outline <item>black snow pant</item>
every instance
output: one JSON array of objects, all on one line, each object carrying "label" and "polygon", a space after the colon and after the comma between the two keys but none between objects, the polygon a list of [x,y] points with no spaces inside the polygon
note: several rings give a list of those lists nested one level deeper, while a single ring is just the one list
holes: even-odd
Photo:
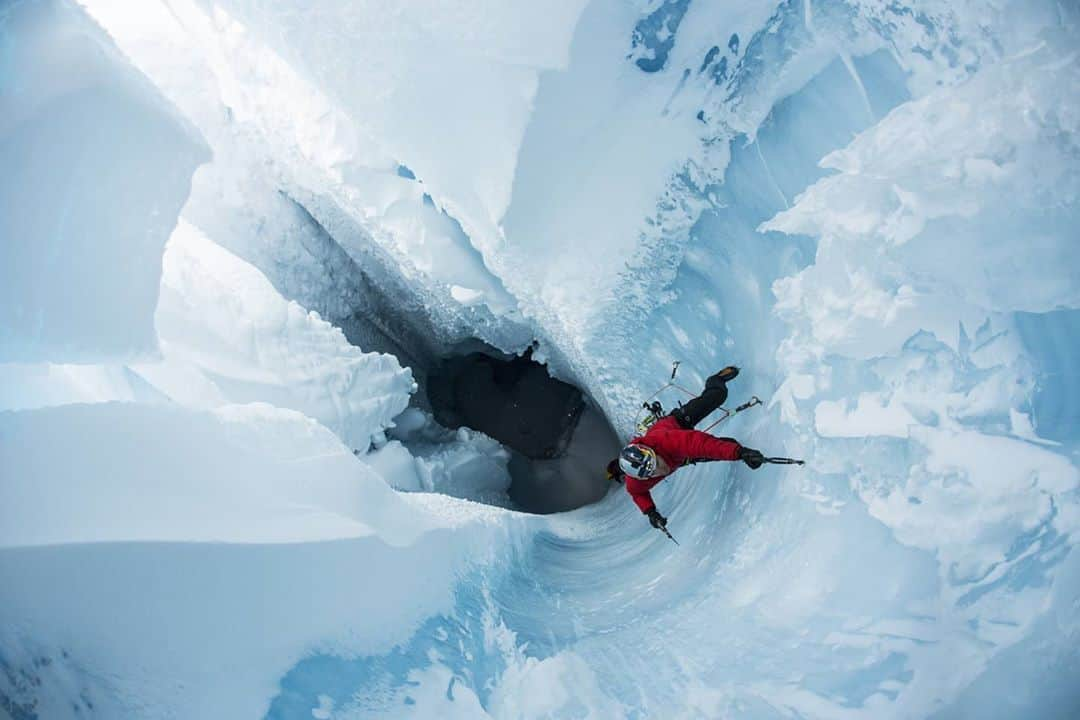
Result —
[{"label": "black snow pant", "polygon": [[725,380],[720,377],[722,371],[708,378],[703,393],[684,404],[670,413],[683,428],[692,429],[703,419],[723,404],[728,396]]}]

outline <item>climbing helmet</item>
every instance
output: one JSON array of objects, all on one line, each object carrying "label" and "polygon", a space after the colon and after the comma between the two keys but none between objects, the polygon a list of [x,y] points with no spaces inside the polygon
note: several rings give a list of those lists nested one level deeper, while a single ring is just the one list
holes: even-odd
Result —
[{"label": "climbing helmet", "polygon": [[655,474],[658,463],[655,451],[644,444],[628,444],[620,453],[619,466],[625,474],[631,477],[642,479],[651,477]]}]

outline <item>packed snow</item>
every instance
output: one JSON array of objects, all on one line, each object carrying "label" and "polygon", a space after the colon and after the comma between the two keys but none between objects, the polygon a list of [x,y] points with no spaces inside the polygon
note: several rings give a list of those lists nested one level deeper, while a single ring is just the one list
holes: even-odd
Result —
[{"label": "packed snow", "polygon": [[[1080,9],[1058,0],[737,0],[612,0],[299,3],[292,0],[18,0],[0,13],[0,323],[0,717],[538,718],[1071,718],[1080,716],[1080,385],[1073,379],[1080,356]],[[720,366],[740,365],[729,402],[765,401],[713,429],[769,454],[806,458],[805,467],[713,463],[684,468],[653,491],[678,546],[652,529],[620,487],[579,510],[543,516],[520,512],[509,495],[513,452],[479,431],[440,427],[422,392],[428,372],[446,356],[485,348],[544,361],[553,376],[578,386],[626,438],[643,401],[666,382],[677,359],[680,385],[696,389]]]}]

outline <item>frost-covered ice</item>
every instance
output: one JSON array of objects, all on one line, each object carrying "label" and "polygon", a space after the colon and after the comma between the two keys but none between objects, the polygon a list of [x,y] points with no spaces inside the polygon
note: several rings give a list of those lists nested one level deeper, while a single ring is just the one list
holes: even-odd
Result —
[{"label": "frost-covered ice", "polygon": [[[564,2],[144,2],[29,0],[0,8],[0,102],[0,151],[25,170],[0,182],[4,229],[0,386],[0,708],[14,717],[529,718],[1072,718],[1080,714],[1080,494],[1077,350],[1080,345],[1080,14],[1074,4],[1044,0],[773,1],[571,0]],[[516,353],[532,343],[557,376],[579,383],[623,430],[678,358],[687,387],[727,362],[743,366],[731,400],[760,396],[766,403],[722,427],[749,446],[808,459],[806,468],[694,465],[654,491],[680,547],[651,530],[620,491],[575,512],[537,518],[509,510],[509,451],[477,432],[439,428],[411,393],[440,355],[473,338]],[[121,125],[70,105],[77,101],[124,118]]]}]

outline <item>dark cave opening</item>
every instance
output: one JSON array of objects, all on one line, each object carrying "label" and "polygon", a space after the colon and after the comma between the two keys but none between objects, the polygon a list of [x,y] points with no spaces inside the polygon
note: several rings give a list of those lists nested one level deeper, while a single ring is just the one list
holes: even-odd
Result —
[{"label": "dark cave opening", "polygon": [[551,513],[574,509],[601,499],[609,489],[604,470],[607,462],[619,452],[619,438],[601,411],[576,386],[552,377],[544,365],[532,359],[531,350],[520,356],[507,356],[493,350],[449,356],[436,363],[427,376],[426,391],[435,419],[448,428],[468,427],[494,438],[511,451],[509,497],[521,511],[537,513]]}]

